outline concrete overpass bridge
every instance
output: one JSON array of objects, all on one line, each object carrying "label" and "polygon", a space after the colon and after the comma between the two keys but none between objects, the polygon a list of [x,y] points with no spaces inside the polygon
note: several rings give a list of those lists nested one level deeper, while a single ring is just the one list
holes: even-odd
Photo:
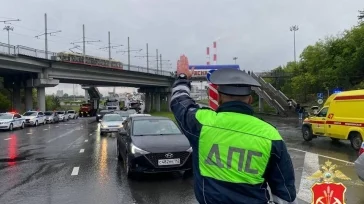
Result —
[{"label": "concrete overpass bridge", "polygon": [[[47,58],[45,51],[22,46],[11,46],[10,52],[3,53],[1,50],[8,50],[8,46],[0,43],[0,76],[4,78],[3,87],[13,89],[14,108],[20,108],[20,89],[25,89],[25,101],[26,109],[32,109],[32,88],[37,88],[37,97],[39,109],[45,112],[45,87],[52,87],[56,86],[60,83],[68,83],[92,86],[116,86],[139,87],[141,91],[145,93],[155,101],[160,101],[161,95],[168,95],[170,85],[173,83],[173,75],[169,72],[130,65],[131,66],[124,65],[122,69],[85,64],[76,64],[57,60],[54,56],[58,54],[50,51]],[[158,106],[150,108],[158,110]]]}]

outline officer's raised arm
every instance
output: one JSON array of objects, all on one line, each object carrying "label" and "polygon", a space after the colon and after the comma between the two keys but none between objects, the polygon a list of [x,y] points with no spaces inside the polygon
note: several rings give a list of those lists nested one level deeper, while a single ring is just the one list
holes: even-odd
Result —
[{"label": "officer's raised arm", "polygon": [[266,170],[265,177],[271,189],[273,196],[273,200],[277,203],[296,203],[295,175],[293,165],[285,144],[283,140],[273,140],[272,143],[271,156]]},{"label": "officer's raised arm", "polygon": [[201,126],[197,120],[195,116],[196,113],[199,108],[199,105],[195,103],[195,102],[190,96],[191,87],[191,83],[190,79],[193,71],[189,70],[187,57],[181,56],[177,66],[177,78],[172,87],[172,92],[170,104],[170,107],[174,115],[179,126],[182,130],[185,135],[190,139],[199,136],[195,133],[199,133]]}]

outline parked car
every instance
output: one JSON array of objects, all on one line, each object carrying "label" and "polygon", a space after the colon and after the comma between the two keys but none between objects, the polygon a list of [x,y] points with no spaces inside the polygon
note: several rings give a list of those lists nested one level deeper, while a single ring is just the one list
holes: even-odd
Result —
[{"label": "parked car", "polygon": [[357,160],[355,162],[355,168],[357,172],[359,178],[363,181],[364,181],[364,142],[363,142],[359,151],[359,156]]},{"label": "parked car", "polygon": [[68,118],[71,119],[77,119],[78,117],[77,113],[75,112],[77,111],[71,110],[66,111],[68,112]]},{"label": "parked car", "polygon": [[103,135],[107,133],[118,132],[119,132],[119,129],[122,128],[123,124],[122,124],[124,120],[119,114],[108,114],[104,115],[104,116],[100,126],[100,134]]},{"label": "parked car", "polygon": [[66,111],[57,111],[58,117],[59,117],[59,121],[63,121],[64,122],[69,120],[69,118]]},{"label": "parked car", "polygon": [[52,123],[59,122],[59,118],[57,112],[51,111],[46,111],[44,114],[46,118],[46,122],[48,123]]},{"label": "parked car", "polygon": [[25,125],[25,120],[20,114],[11,112],[6,112],[8,113],[0,113],[0,129],[6,130],[10,130],[11,131],[15,128],[19,128],[23,129]]},{"label": "parked car", "polygon": [[123,128],[121,128],[118,136],[117,137],[117,152],[118,158],[124,161],[125,170],[128,177],[132,177],[137,172],[142,172],[153,173],[160,172],[183,171],[191,172],[192,164],[192,157],[191,159],[192,148],[188,140],[173,121],[165,117],[143,116],[138,117],[129,117],[123,124]]},{"label": "parked car", "polygon": [[46,118],[43,112],[39,111],[28,111],[23,114],[23,118],[25,119],[25,125],[39,126],[37,125],[41,124],[46,124]]}]

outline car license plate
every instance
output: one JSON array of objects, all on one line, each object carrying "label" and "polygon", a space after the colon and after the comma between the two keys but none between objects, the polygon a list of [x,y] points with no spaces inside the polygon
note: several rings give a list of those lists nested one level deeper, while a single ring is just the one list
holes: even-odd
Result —
[{"label": "car license plate", "polygon": [[180,159],[178,158],[174,159],[164,159],[158,160],[158,164],[159,166],[174,165],[179,165],[180,163]]}]

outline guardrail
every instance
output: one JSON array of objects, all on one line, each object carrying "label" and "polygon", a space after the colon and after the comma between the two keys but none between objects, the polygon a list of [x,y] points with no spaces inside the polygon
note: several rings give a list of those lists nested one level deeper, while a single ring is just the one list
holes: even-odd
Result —
[{"label": "guardrail", "polygon": [[[4,43],[0,43],[0,54],[11,55],[11,56],[18,55],[24,55],[26,56],[33,57],[41,59],[47,59],[51,60],[52,56],[57,56],[58,52],[49,52],[51,51],[46,52],[43,50],[33,48],[20,45],[15,46],[6,44]],[[124,70],[126,70],[140,72],[153,74],[160,75],[173,77],[175,73],[166,71],[148,68],[134,65],[130,65],[130,68],[129,66],[124,64]]]},{"label": "guardrail", "polygon": [[15,46],[6,44],[4,43],[0,43],[0,53],[3,54],[11,55],[15,55],[16,51],[15,53]]}]

